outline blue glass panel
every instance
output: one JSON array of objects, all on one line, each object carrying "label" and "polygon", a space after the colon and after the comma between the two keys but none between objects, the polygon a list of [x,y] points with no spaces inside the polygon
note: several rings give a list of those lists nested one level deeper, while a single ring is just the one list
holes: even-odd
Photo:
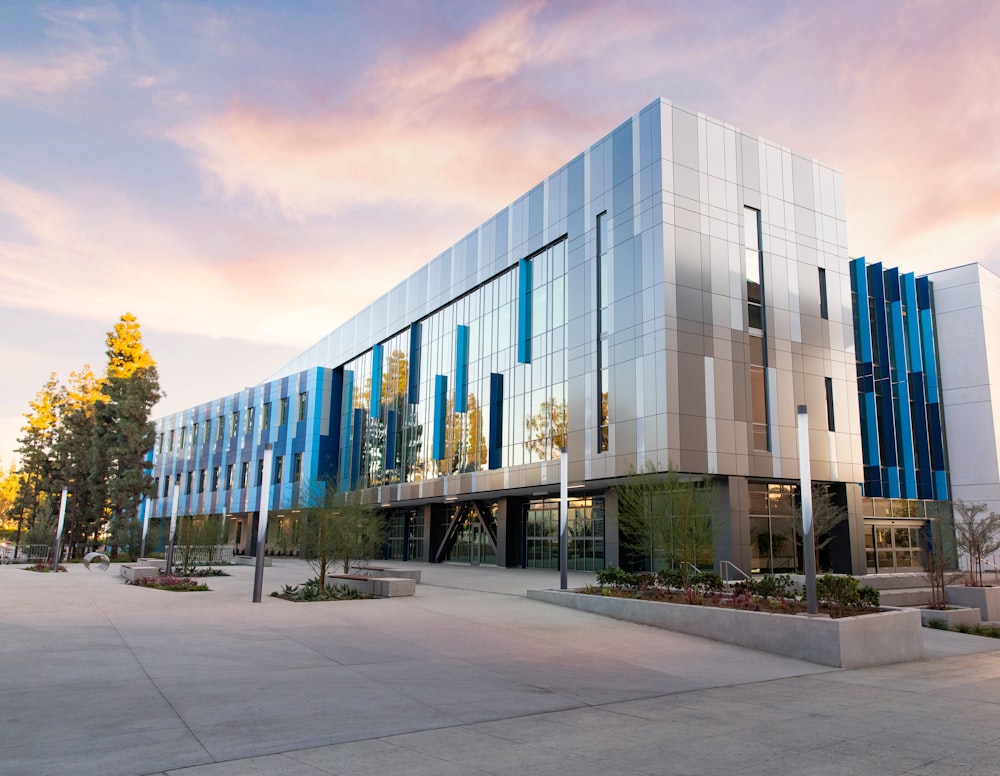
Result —
[{"label": "blue glass panel", "polygon": [[360,408],[355,408],[353,414],[354,418],[353,425],[353,432],[350,473],[350,490],[357,489],[360,472],[362,445],[364,435],[365,415],[364,409]]},{"label": "blue glass panel", "polygon": [[531,339],[532,327],[531,323],[532,297],[532,262],[528,259],[522,258],[519,263],[518,322],[518,363],[531,363]]},{"label": "blue glass panel", "polygon": [[408,402],[416,405],[419,401],[420,360],[422,325],[418,322],[413,322],[410,328],[408,378]]},{"label": "blue glass panel", "polygon": [[447,403],[447,377],[443,375],[435,375],[435,400],[433,450],[433,460],[442,460],[445,456],[445,447]]},{"label": "blue glass panel", "polygon": [[383,347],[380,343],[373,347],[372,357],[371,391],[369,416],[373,419],[379,418],[381,414],[382,392],[383,360]]},{"label": "blue glass panel", "polygon": [[498,373],[490,373],[490,420],[488,458],[488,469],[497,469],[502,467],[502,439],[503,417],[503,375]]},{"label": "blue glass panel", "polygon": [[456,343],[455,380],[455,411],[461,413],[467,412],[468,374],[469,336],[469,326],[459,325],[457,329]]},{"label": "blue glass panel", "polygon": [[384,464],[386,469],[392,469],[396,468],[396,455],[397,413],[393,410],[387,410],[386,429],[385,457]]}]

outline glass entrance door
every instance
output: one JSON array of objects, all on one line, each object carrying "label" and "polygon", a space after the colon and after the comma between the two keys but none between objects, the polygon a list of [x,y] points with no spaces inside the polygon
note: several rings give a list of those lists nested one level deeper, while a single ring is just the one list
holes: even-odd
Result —
[{"label": "glass entrance door", "polygon": [[922,558],[921,525],[901,524],[897,521],[889,524],[871,524],[866,526],[865,541],[868,573],[887,573],[920,571],[924,569]]}]

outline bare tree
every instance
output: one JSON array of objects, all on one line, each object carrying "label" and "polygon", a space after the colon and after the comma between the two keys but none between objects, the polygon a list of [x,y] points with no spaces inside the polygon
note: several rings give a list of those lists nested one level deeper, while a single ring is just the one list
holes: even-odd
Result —
[{"label": "bare tree", "polygon": [[969,557],[969,586],[983,586],[982,565],[985,556],[995,553],[1000,547],[1000,515],[993,512],[984,515],[988,507],[983,503],[968,503],[957,499],[954,504],[957,515],[955,523],[956,543],[959,550]]},{"label": "bare tree", "polygon": [[386,540],[387,524],[381,513],[369,506],[361,503],[356,493],[340,493],[333,482],[320,481],[314,484],[308,500],[300,516],[299,539],[301,556],[308,561],[317,574],[320,589],[325,587],[327,574],[335,563],[342,562],[344,574],[349,573],[352,562],[368,559],[376,555]]}]

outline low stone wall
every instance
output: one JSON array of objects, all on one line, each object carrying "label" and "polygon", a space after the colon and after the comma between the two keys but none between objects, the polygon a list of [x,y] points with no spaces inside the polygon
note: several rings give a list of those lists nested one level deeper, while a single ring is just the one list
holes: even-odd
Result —
[{"label": "low stone wall", "polygon": [[945,623],[950,629],[960,625],[977,625],[982,621],[979,608],[957,608],[939,609],[920,608],[922,623],[927,624],[934,621]]},{"label": "low stone wall", "polygon": [[921,617],[918,611],[893,611],[836,619],[769,613],[714,607],[664,603],[553,590],[528,591],[529,598],[628,621],[644,624],[839,668],[857,668],[916,660],[924,656]]},{"label": "low stone wall", "polygon": [[379,597],[392,597],[411,596],[415,595],[415,581],[409,578],[389,577],[379,577],[360,574],[329,574],[328,579],[337,584],[343,584],[363,594]]},{"label": "low stone wall", "polygon": [[982,621],[1000,621],[1000,587],[973,587],[962,585],[949,585],[945,587],[946,601],[950,604],[979,609]]},{"label": "low stone wall", "polygon": [[416,568],[394,568],[379,566],[352,566],[352,573],[355,574],[369,576],[380,576],[413,579],[418,585],[421,581],[421,570]]},{"label": "low stone wall", "polygon": [[134,582],[142,578],[154,578],[158,576],[160,571],[157,567],[149,565],[126,563],[120,565],[120,575],[128,582]]}]

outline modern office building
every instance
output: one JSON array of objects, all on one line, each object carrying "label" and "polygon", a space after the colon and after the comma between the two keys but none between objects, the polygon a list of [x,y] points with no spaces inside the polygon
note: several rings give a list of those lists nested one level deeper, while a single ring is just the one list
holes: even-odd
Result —
[{"label": "modern office building", "polygon": [[939,345],[940,380],[950,468],[951,498],[968,502],[986,504],[988,510],[1000,513],[1000,463],[997,452],[1000,447],[1000,403],[993,401],[991,386],[1000,383],[1000,278],[977,262],[932,273],[928,277],[934,289],[935,320]]},{"label": "modern office building", "polygon": [[[746,569],[793,570],[799,565],[794,516],[799,473],[795,407],[809,408],[809,455],[813,482],[826,483],[848,512],[826,559],[836,570],[862,573],[868,568],[862,484],[914,499],[941,499],[948,477],[933,455],[933,428],[912,428],[915,481],[872,454],[872,441],[885,431],[859,401],[852,282],[872,275],[848,259],[842,175],[831,167],[714,119],[656,100],[275,373],[263,384],[157,420],[153,517],[168,517],[176,488],[180,514],[228,514],[237,549],[252,550],[252,525],[265,487],[278,515],[268,546],[291,548],[295,509],[325,480],[381,506],[391,518],[391,558],[555,567],[560,455],[569,459],[570,567],[588,570],[621,562],[615,483],[647,465],[712,478],[715,485],[716,557]],[[264,483],[263,450],[274,446],[274,475]],[[864,402],[886,400],[873,387]]]}]

